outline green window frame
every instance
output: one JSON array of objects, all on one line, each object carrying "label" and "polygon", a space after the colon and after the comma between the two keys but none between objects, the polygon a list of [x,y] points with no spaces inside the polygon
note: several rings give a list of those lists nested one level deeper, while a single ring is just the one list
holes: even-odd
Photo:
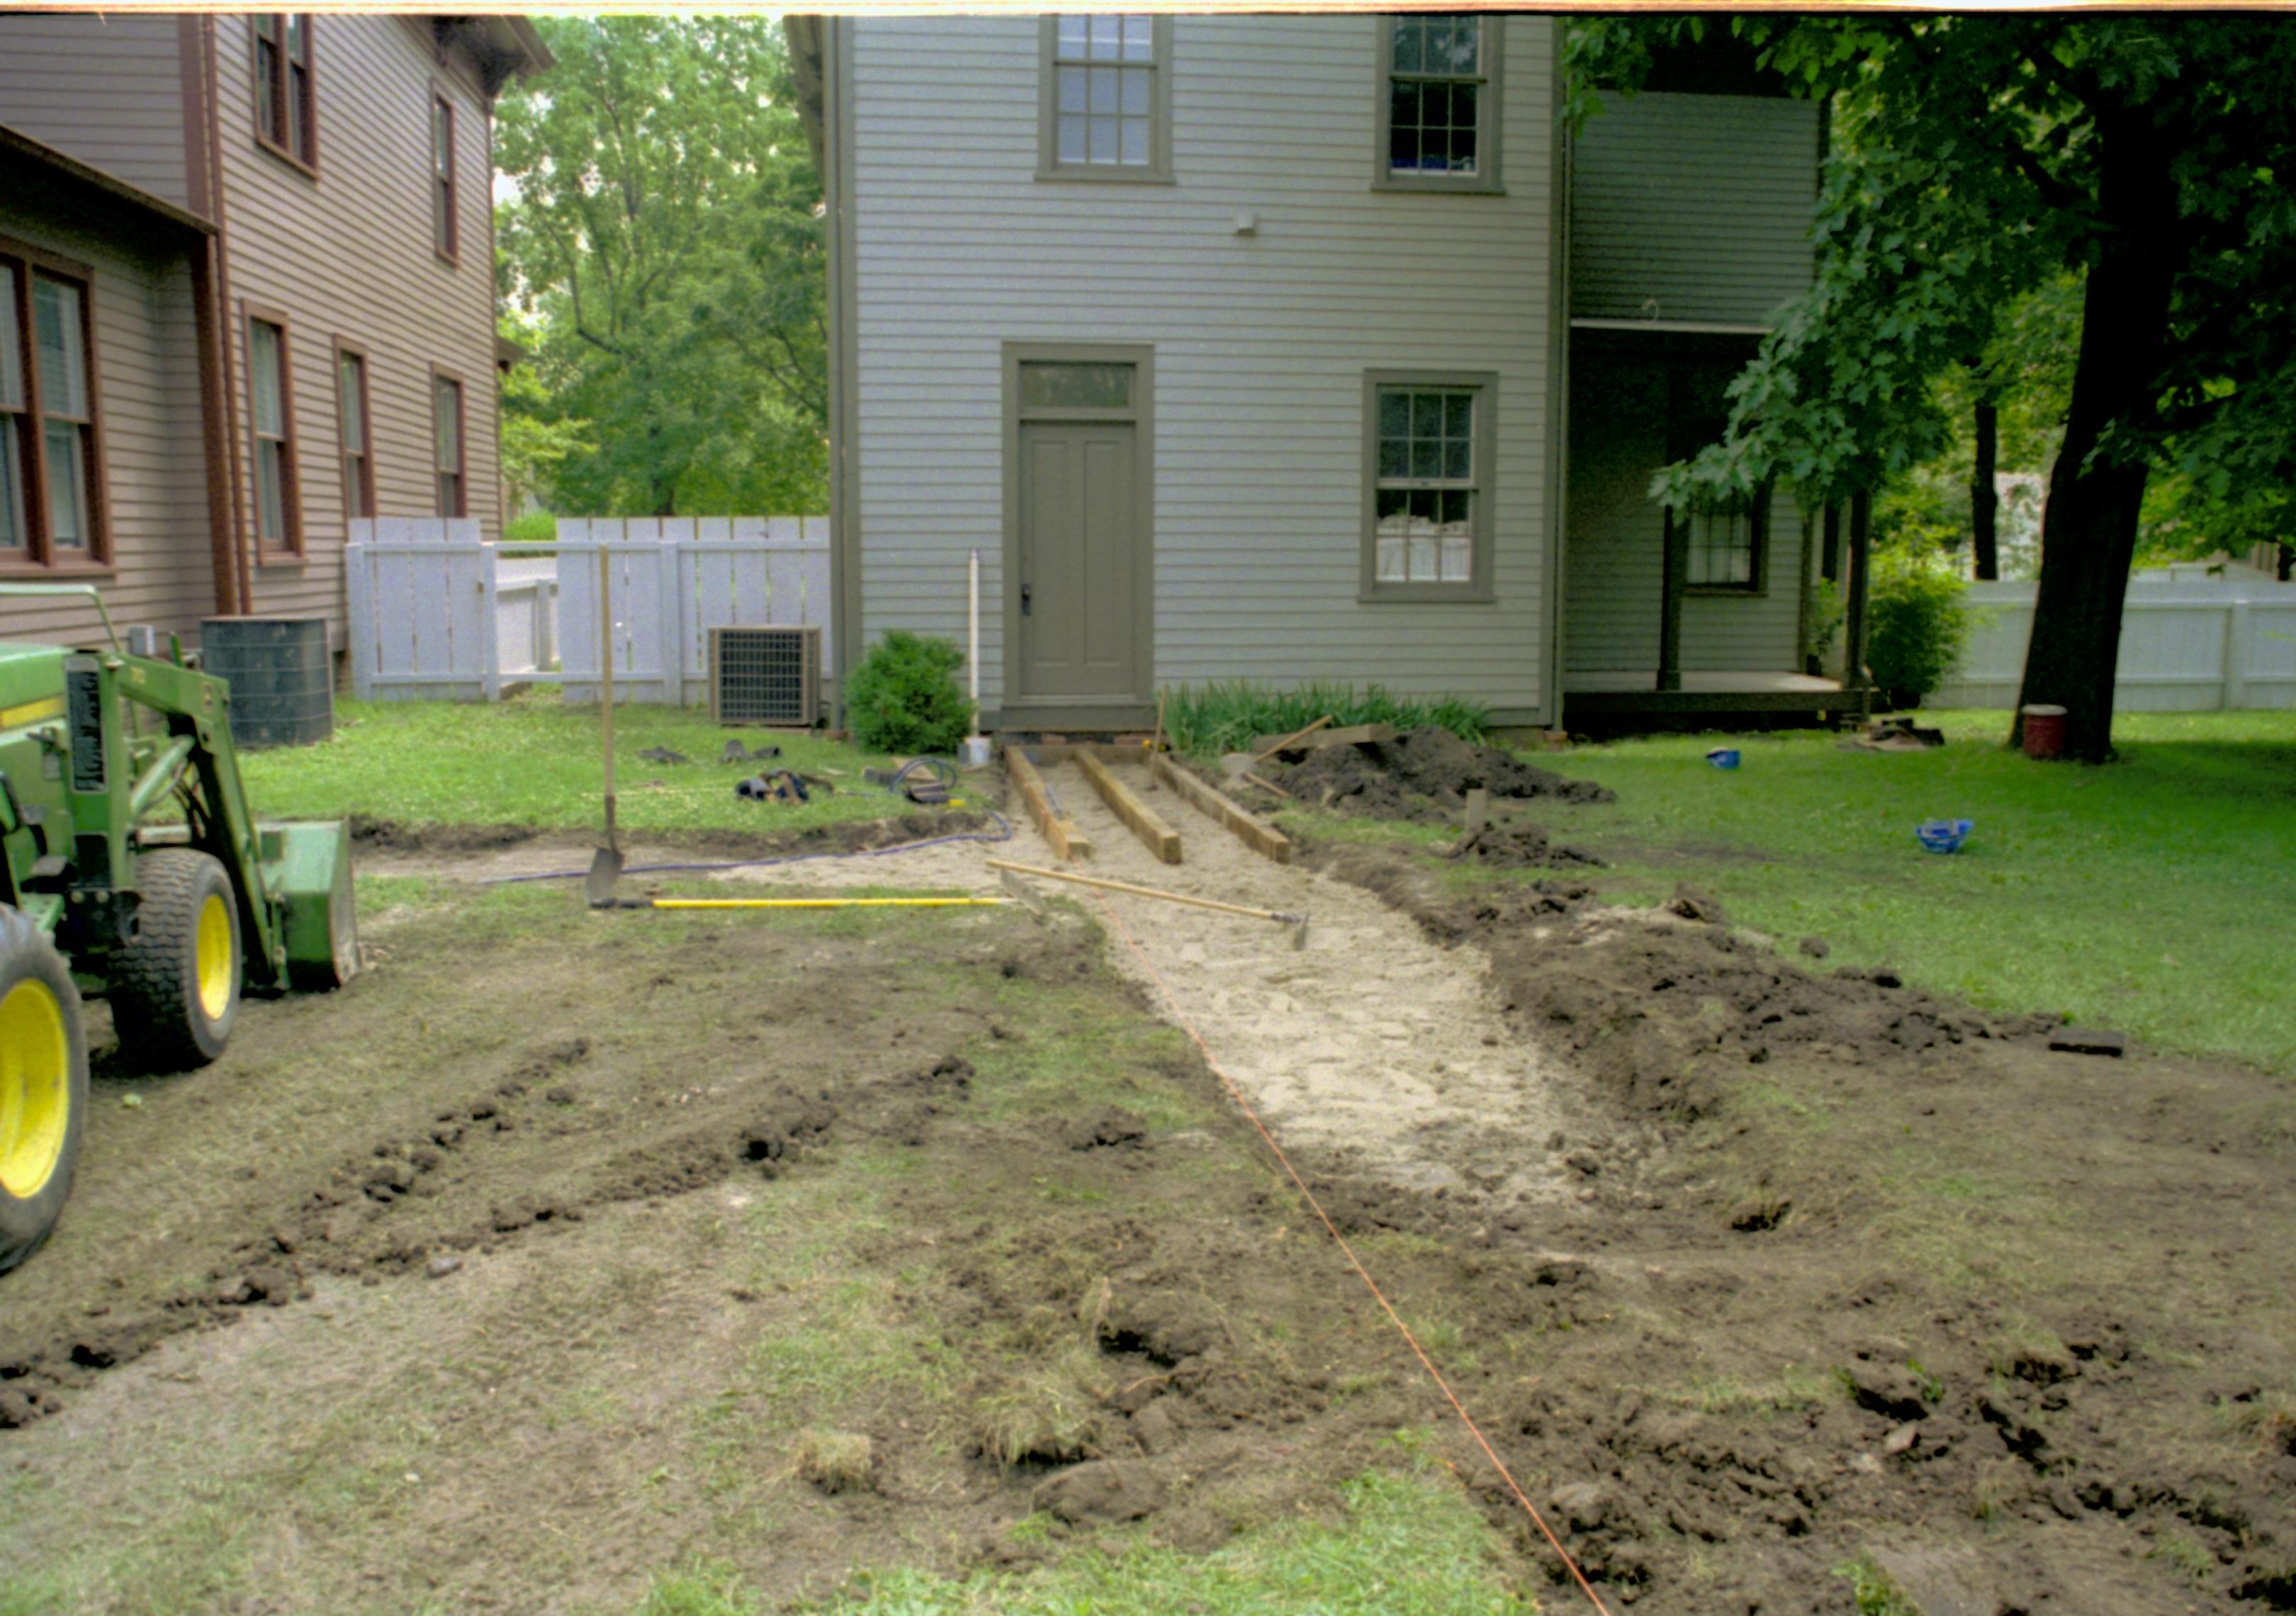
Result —
[{"label": "green window frame", "polygon": [[1416,13],[1380,19],[1375,79],[1376,127],[1373,182],[1374,189],[1502,195],[1501,151],[1504,17],[1496,15]]},{"label": "green window frame", "polygon": [[1171,17],[1162,14],[1095,12],[1046,15],[1040,20],[1040,113],[1038,179],[1171,184]]},{"label": "green window frame", "polygon": [[1495,372],[1374,370],[1365,373],[1363,455],[1364,509],[1360,598],[1366,603],[1488,603],[1494,599],[1492,573],[1498,378]]}]

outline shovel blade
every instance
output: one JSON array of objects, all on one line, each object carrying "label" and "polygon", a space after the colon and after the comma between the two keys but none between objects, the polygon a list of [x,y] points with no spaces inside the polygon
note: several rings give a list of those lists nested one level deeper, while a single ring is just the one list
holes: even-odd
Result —
[{"label": "shovel blade", "polygon": [[609,847],[597,849],[586,879],[586,898],[590,907],[609,908],[614,906],[616,889],[623,865],[623,857],[618,849]]}]

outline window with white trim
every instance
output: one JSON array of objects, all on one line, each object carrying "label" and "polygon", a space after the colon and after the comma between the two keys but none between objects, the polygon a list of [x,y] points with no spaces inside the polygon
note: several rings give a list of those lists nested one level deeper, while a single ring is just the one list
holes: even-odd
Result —
[{"label": "window with white trim", "polygon": [[302,545],[300,504],[296,461],[288,333],[283,320],[252,316],[248,322],[248,369],[256,537],[262,550],[299,552]]},{"label": "window with white trim", "polygon": [[1042,20],[1041,176],[1160,180],[1170,178],[1168,95],[1169,19],[1160,16],[1109,12],[1049,16]]}]

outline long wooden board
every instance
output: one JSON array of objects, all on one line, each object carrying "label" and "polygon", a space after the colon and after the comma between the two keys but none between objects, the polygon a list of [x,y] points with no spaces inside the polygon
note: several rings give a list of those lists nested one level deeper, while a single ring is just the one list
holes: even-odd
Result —
[{"label": "long wooden board", "polygon": [[1086,751],[1076,755],[1076,764],[1107,805],[1157,857],[1166,864],[1179,865],[1184,858],[1180,834],[1159,815],[1140,800],[1128,785],[1117,779],[1106,764],[1098,757]]},{"label": "long wooden board", "polygon": [[1021,793],[1032,820],[1063,860],[1091,857],[1091,841],[1074,823],[1057,814],[1044,780],[1024,751],[1018,746],[1009,745],[1004,749],[1007,772]]},{"label": "long wooden board", "polygon": [[1290,863],[1293,846],[1285,836],[1172,761],[1160,752],[1151,757],[1151,771],[1155,779],[1172,789],[1200,811],[1223,824],[1255,850],[1278,863]]},{"label": "long wooden board", "polygon": [[1381,743],[1394,741],[1398,734],[1393,726],[1383,722],[1336,728],[1309,729],[1288,736],[1261,735],[1253,742],[1253,756],[1262,759],[1295,751],[1316,751],[1336,745]]}]

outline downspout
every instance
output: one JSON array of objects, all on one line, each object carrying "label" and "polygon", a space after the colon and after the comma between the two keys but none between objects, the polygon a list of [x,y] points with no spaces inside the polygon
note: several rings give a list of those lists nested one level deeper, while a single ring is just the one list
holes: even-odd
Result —
[{"label": "downspout", "polygon": [[1549,406],[1547,607],[1544,617],[1546,639],[1544,707],[1548,728],[1560,730],[1564,725],[1569,503],[1571,201],[1575,177],[1575,144],[1570,122],[1565,30],[1570,24],[1566,18],[1549,19],[1553,110],[1550,185]]},{"label": "downspout", "polygon": [[238,406],[239,392],[229,267],[227,214],[219,108],[219,58],[213,16],[202,19],[202,44],[213,220],[215,224],[216,293],[219,329],[230,491],[233,565],[237,576],[240,612],[251,613],[255,607],[250,540],[244,506],[244,476]]},{"label": "downspout", "polygon": [[[203,470],[217,615],[229,617],[242,612],[229,464],[229,432],[226,422],[227,390],[223,362],[217,280],[217,253],[215,237],[203,234],[189,254],[201,427]],[[216,177],[209,169],[208,128],[214,114],[207,94],[207,62],[201,20],[185,15],[178,21],[178,53],[181,89],[184,103],[187,198],[192,211],[212,220],[216,210]]]}]

